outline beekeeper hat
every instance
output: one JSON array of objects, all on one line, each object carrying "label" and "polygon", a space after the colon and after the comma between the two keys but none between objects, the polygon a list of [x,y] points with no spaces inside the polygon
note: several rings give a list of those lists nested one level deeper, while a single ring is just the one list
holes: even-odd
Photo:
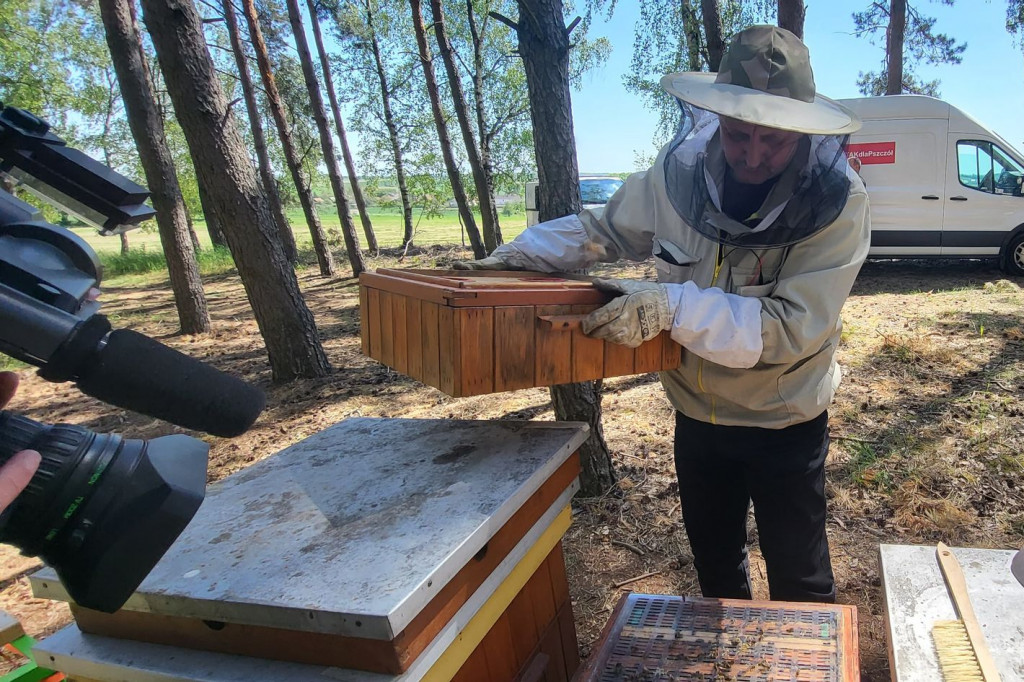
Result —
[{"label": "beekeeper hat", "polygon": [[790,31],[769,24],[748,27],[735,35],[722,59],[718,73],[688,72],[668,74],[660,80],[662,88],[679,99],[696,107],[742,121],[773,128],[809,134],[842,135],[852,133],[862,126],[857,115],[837,102],[816,93],[807,47]]}]

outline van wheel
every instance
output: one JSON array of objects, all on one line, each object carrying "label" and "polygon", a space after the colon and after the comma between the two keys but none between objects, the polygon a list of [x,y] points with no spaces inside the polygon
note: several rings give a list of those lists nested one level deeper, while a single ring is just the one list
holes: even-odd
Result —
[{"label": "van wheel", "polygon": [[1003,256],[1003,270],[1008,274],[1014,276],[1024,276],[1024,232],[1013,237],[1007,246]]}]

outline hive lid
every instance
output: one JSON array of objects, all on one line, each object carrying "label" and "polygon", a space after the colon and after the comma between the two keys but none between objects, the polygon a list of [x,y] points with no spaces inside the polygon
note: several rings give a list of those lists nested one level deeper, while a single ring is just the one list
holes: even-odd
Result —
[{"label": "hive lid", "polygon": [[[558,423],[354,418],[327,429],[213,485],[196,517],[123,608],[130,610],[227,622],[339,634],[372,639],[393,639],[586,439],[587,425],[569,422]],[[35,595],[68,601],[69,597],[48,567],[31,577]]]}]

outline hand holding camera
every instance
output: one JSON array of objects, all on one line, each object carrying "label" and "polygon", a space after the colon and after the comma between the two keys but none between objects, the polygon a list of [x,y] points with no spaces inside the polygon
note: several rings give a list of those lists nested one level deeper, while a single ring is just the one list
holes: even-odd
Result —
[{"label": "hand holding camera", "polygon": [[[38,468],[41,458],[38,452],[31,450],[23,450],[14,454],[0,469],[0,514],[9,506],[28,484]],[[0,408],[4,407],[14,395],[19,382],[18,376],[12,372],[0,372]]]}]

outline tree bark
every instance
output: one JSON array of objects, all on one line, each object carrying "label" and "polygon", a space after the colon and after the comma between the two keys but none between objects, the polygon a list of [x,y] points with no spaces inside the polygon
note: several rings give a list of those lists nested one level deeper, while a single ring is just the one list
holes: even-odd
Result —
[{"label": "tree bark", "polygon": [[469,237],[474,254],[477,259],[486,258],[487,252],[484,246],[463,185],[457,163],[454,157],[440,98],[423,20],[421,0],[410,0],[414,30],[419,52],[419,57],[424,74],[427,89],[444,162],[462,223]]},{"label": "tree bark", "polygon": [[297,259],[297,249],[294,236],[284,211],[277,185],[272,169],[262,122],[250,73],[243,42],[240,34],[232,0],[223,0],[222,4],[226,23],[240,81],[258,161],[260,175],[282,242],[286,256],[293,264]]},{"label": "tree bark", "polygon": [[333,276],[335,271],[334,260],[328,245],[325,233],[318,216],[309,185],[302,170],[300,158],[294,143],[282,100],[273,75],[268,52],[259,24],[254,0],[243,0],[243,5],[252,42],[267,99],[279,136],[292,179],[309,228],[321,275],[326,276]]},{"label": "tree bark", "polygon": [[390,91],[386,72],[374,23],[374,16],[370,0],[365,0],[364,6],[366,19],[371,39],[370,44],[375,63],[381,90],[383,112],[395,163],[396,179],[402,206],[403,220],[403,231],[402,248],[406,249],[411,245],[413,238],[412,206],[405,175],[403,154],[396,124],[390,102]]},{"label": "tree bark", "polygon": [[720,11],[719,0],[701,0],[702,16],[705,32],[708,56],[709,70],[716,73],[719,69],[725,50],[725,46],[723,38],[722,20]]},{"label": "tree bark", "polygon": [[227,241],[220,227],[219,217],[208,197],[208,193],[202,182],[197,180],[197,186],[200,202],[207,231],[214,246],[227,247]]},{"label": "tree bark", "polygon": [[702,71],[701,54],[701,43],[700,22],[695,9],[691,0],[682,0],[682,6],[683,30],[685,34],[689,66],[690,71]]},{"label": "tree bark", "polygon": [[[146,177],[156,215],[157,224],[182,333],[192,334],[210,331],[210,320],[195,253],[188,228],[187,214],[174,165],[164,134],[163,122],[157,107],[152,83],[143,53],[133,0],[101,0],[99,6],[113,65],[118,79],[127,117]],[[127,239],[123,239],[122,247],[127,248]]]},{"label": "tree bark", "polygon": [[211,201],[220,218],[240,277],[266,346],[274,380],[282,381],[300,377],[322,377],[330,370],[312,315],[302,297],[294,271],[283,250],[267,200],[237,128],[237,123],[222,90],[205,42],[200,16],[190,0],[142,0],[145,18],[177,118],[184,132],[199,180],[209,189]]},{"label": "tree bark", "polygon": [[[494,182],[494,170],[490,147],[490,137],[485,120],[484,83],[483,40],[476,26],[473,0],[466,0],[467,12],[467,19],[470,30],[473,48],[473,63],[474,103],[480,147],[480,160],[487,190],[494,212],[493,239],[495,247],[503,243],[503,237],[498,216]],[[488,236],[485,224],[484,244],[488,246]]]},{"label": "tree bark", "polygon": [[890,7],[890,19],[887,34],[887,46],[886,50],[887,60],[887,77],[886,95],[897,95],[903,93],[903,54],[906,25],[906,18],[907,4],[906,0],[891,0]]},{"label": "tree bark", "polygon": [[484,243],[486,254],[491,252],[498,246],[495,237],[498,220],[493,197],[485,175],[480,153],[472,129],[467,105],[461,82],[461,75],[455,62],[454,51],[447,34],[441,0],[430,0],[434,31],[440,55],[446,72],[458,123],[463,140],[472,174],[480,208]]},{"label": "tree bark", "polygon": [[[568,70],[569,58],[569,40],[564,24],[561,0],[518,0],[520,19],[517,28],[520,54],[524,64],[531,108],[538,173],[538,201],[541,221],[578,213],[582,207],[579,189],[578,164],[575,149]],[[589,438],[581,447],[581,494],[589,496],[600,495],[616,481],[610,453],[604,438],[601,423],[601,382],[586,382],[551,387],[550,391],[556,419],[587,422],[590,426]]]},{"label": "tree bark", "polygon": [[353,196],[367,242],[367,247],[370,252],[376,254],[379,248],[368,212],[364,195],[362,191],[349,145],[333,81],[329,60],[324,45],[314,0],[307,0],[307,6],[310,14],[313,31],[323,75],[324,86],[327,91],[347,173]]},{"label": "tree bark", "polygon": [[327,168],[344,241],[354,276],[358,277],[366,268],[361,254],[359,242],[351,216],[348,201],[342,180],[331,132],[327,122],[326,111],[316,75],[297,0],[285,0],[302,71],[309,96],[314,120],[317,125],[324,162]]},{"label": "tree bark", "polygon": [[795,34],[799,38],[803,39],[803,32],[805,16],[805,6],[803,0],[778,0],[777,10],[778,18],[778,26],[788,30]]}]

